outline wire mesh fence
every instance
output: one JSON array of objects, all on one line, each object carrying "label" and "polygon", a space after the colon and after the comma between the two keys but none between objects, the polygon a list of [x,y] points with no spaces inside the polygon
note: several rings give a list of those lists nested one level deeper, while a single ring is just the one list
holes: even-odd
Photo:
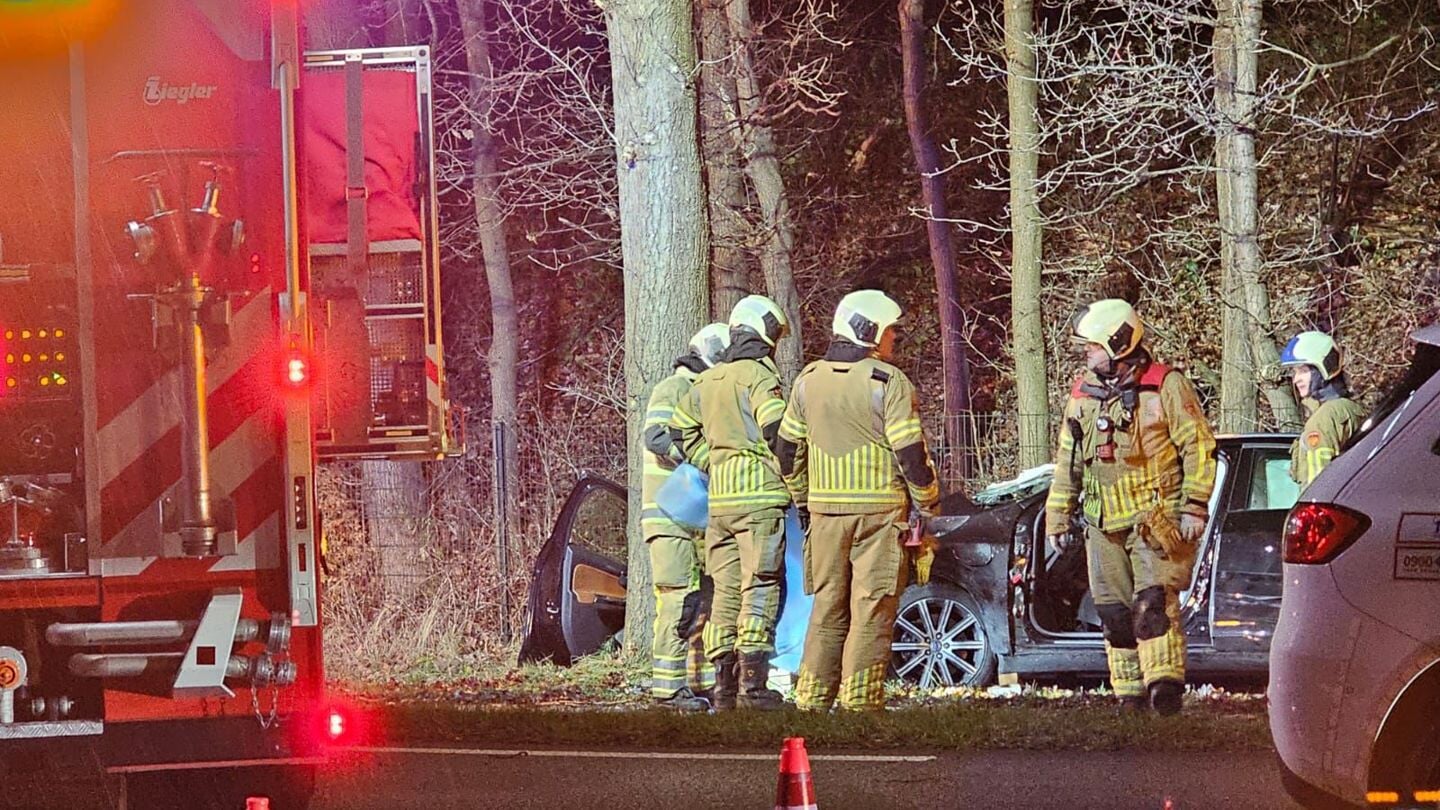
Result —
[{"label": "wire mesh fence", "polygon": [[[491,443],[473,447],[467,456],[443,463],[365,462],[325,465],[318,480],[320,506],[324,517],[327,638],[332,672],[339,677],[374,677],[374,669],[412,670],[429,666],[446,669],[476,654],[499,654],[521,632],[532,563],[555,523],[572,486],[589,474],[623,482],[625,461],[623,436],[596,433],[584,451],[560,447],[539,430],[518,440],[516,475],[499,475]],[[511,504],[502,525],[496,505],[505,499]]]},{"label": "wire mesh fence", "polygon": [[972,493],[992,483],[1013,478],[1024,470],[1050,462],[1053,457],[1056,419],[1042,415],[999,412],[965,412],[960,414],[936,419],[926,428],[944,492],[960,490]]}]

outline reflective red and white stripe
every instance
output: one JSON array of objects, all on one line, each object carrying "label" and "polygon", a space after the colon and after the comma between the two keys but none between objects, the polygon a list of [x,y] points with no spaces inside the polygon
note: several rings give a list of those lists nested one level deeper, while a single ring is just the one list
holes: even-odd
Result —
[{"label": "reflective red and white stripe", "polygon": [[[277,340],[275,296],[265,289],[244,303],[233,316],[228,344],[211,355],[206,375],[213,496],[232,500],[236,511],[238,554],[204,562],[205,571],[230,571],[277,567],[282,563],[280,542],[283,477],[271,365]],[[98,554],[99,574],[134,575],[151,571],[161,549],[161,500],[179,497],[181,482],[181,423],[183,371],[176,365],[100,424],[97,440],[101,514]],[[105,386],[107,376],[128,374],[128,369],[101,369],[99,384]]]}]

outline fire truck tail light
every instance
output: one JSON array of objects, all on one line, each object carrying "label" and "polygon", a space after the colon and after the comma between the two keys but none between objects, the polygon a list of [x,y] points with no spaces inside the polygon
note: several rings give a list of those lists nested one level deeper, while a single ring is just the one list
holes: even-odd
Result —
[{"label": "fire truck tail light", "polygon": [[280,373],[281,381],[284,387],[294,390],[306,389],[311,381],[311,365],[309,357],[300,349],[292,347],[285,352],[282,358]]},{"label": "fire truck tail light", "polygon": [[332,743],[338,741],[344,736],[347,725],[345,715],[337,709],[332,709],[327,713],[326,724],[326,730],[327,736]]},{"label": "fire truck tail light", "polygon": [[375,742],[372,736],[372,725],[370,713],[358,707],[344,704],[329,704],[313,717],[310,727],[314,736],[313,742],[321,747],[369,745]]}]

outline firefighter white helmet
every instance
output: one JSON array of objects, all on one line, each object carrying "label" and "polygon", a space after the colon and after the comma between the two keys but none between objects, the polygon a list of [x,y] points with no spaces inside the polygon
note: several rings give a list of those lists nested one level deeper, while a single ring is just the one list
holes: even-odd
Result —
[{"label": "firefighter white helmet", "polygon": [[834,334],[860,346],[876,347],[885,331],[896,323],[902,316],[901,306],[879,290],[858,290],[844,296],[836,309],[832,323],[832,330]]},{"label": "firefighter white helmet", "polygon": [[689,348],[704,361],[706,365],[712,367],[718,363],[729,344],[729,328],[725,323],[710,323],[698,331],[691,339],[689,343]]},{"label": "firefighter white helmet", "polygon": [[1333,380],[1342,370],[1341,358],[1337,344],[1329,335],[1318,331],[1306,331],[1295,336],[1287,344],[1282,352],[1280,364],[1285,367],[1308,366],[1314,367],[1325,381]]},{"label": "firefighter white helmet", "polygon": [[1076,315],[1072,322],[1072,340],[1082,343],[1094,343],[1100,345],[1112,360],[1122,359],[1130,354],[1139,346],[1144,334],[1143,324],[1130,304],[1122,299],[1105,299],[1091,304]]},{"label": "firefighter white helmet", "polygon": [[760,336],[769,346],[775,346],[788,330],[788,322],[784,313],[776,303],[767,297],[759,295],[749,295],[739,301],[732,311],[728,323],[730,329],[745,328]]}]

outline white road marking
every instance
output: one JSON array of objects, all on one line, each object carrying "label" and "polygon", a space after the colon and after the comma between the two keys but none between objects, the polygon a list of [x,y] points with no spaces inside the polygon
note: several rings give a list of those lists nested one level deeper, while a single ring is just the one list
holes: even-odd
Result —
[{"label": "white road marking", "polygon": [[[646,752],[555,750],[436,748],[416,747],[357,747],[341,749],[350,752],[381,754],[413,754],[463,756],[577,758],[604,759],[716,760],[731,761],[778,761],[778,754],[756,754],[734,753],[730,754],[674,752]],[[811,761],[838,762],[921,763],[936,760],[936,756],[809,754]]]}]

